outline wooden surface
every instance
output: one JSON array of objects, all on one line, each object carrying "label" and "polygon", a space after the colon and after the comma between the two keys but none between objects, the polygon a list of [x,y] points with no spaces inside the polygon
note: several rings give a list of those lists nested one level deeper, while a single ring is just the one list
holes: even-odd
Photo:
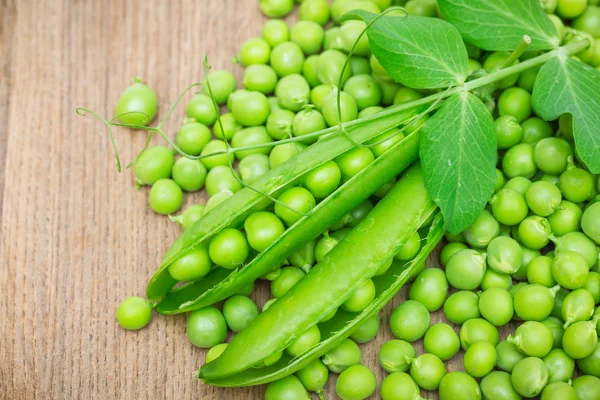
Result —
[{"label": "wooden surface", "polygon": [[[135,191],[131,170],[118,175],[103,126],[92,117],[79,117],[74,108],[84,105],[108,117],[121,91],[130,84],[130,76],[139,75],[159,94],[159,118],[185,86],[200,79],[203,56],[207,53],[214,68],[228,68],[240,76],[241,68],[229,62],[243,40],[259,34],[263,18],[258,11],[257,0],[120,1],[116,0],[0,0],[0,163],[0,208],[2,225],[0,259],[0,399],[117,399],[169,398],[174,399],[261,399],[264,388],[224,390],[207,387],[192,376],[204,359],[204,351],[193,347],[185,337],[185,317],[155,317],[147,329],[132,333],[119,328],[113,316],[117,305],[126,296],[143,294],[147,282],[164,252],[180,231],[177,225],[151,212],[147,204],[147,189]],[[130,161],[146,140],[144,133],[116,130],[117,144],[125,161]],[[386,325],[374,342],[362,346],[364,362],[383,377],[376,360],[379,345],[392,337]],[[184,111],[179,108],[168,126],[171,133],[176,130]],[[202,194],[188,195],[185,202],[199,202]],[[264,302],[267,288],[262,286],[257,300]],[[332,378],[326,398],[335,398]],[[391,303],[382,314],[382,319],[391,311]]]}]

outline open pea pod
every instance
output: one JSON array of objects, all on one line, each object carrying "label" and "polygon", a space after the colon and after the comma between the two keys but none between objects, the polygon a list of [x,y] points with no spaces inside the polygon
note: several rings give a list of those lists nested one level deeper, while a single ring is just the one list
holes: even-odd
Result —
[{"label": "open pea pod", "polygon": [[[198,372],[198,377],[211,384],[225,384],[236,385],[241,383],[234,377],[241,373],[251,373],[250,368],[271,355],[286,348],[301,334],[339,306],[397,252],[400,247],[434,214],[437,208],[425,188],[420,164],[414,164],[375,207],[337,246],[285,295],[276,301],[233,339],[220,357],[202,367]],[[372,304],[369,309],[371,313],[383,307],[385,296]]]},{"label": "open pea pod", "polygon": [[[266,208],[270,203],[265,200],[264,196],[249,188],[244,188],[212,210],[205,216],[178,237],[166,253],[161,264],[147,285],[146,294],[149,300],[160,301],[178,282],[168,274],[168,266],[186,252],[225,228],[241,226],[248,215],[257,210]],[[253,187],[264,193],[274,196],[297,180],[307,172],[351,149],[354,145],[343,135],[338,133],[317,142],[271,171],[254,183]],[[400,105],[377,114],[347,123],[345,128],[350,137],[357,143],[362,143],[402,123],[407,120],[407,114],[402,112],[409,108],[404,105]],[[323,130],[324,134],[338,132],[338,127]]]},{"label": "open pea pod", "polygon": [[309,215],[302,218],[287,230],[281,237],[242,268],[232,271],[216,268],[207,276],[200,280],[173,290],[166,295],[156,308],[160,314],[173,314],[185,312],[208,306],[220,301],[234,294],[247,285],[279,266],[294,249],[315,238],[376,191],[383,185],[399,174],[412,163],[417,160],[420,136],[418,132],[414,132],[391,148],[364,169],[341,186],[331,195],[319,203]]},{"label": "open pea pod", "polygon": [[207,380],[205,382],[215,386],[228,387],[250,386],[268,383],[282,378],[304,368],[318,358],[323,356],[340,343],[369,318],[383,308],[415,272],[423,267],[426,259],[443,237],[444,230],[441,216],[438,212],[427,236],[425,244],[419,253],[413,260],[406,262],[394,262],[388,271],[383,275],[373,278],[376,289],[376,296],[373,302],[366,309],[359,313],[351,313],[340,309],[332,319],[319,325],[322,340],[319,344],[308,351],[297,357],[291,357],[286,352],[278,362],[270,366],[262,368],[251,368],[225,378],[214,380]]}]

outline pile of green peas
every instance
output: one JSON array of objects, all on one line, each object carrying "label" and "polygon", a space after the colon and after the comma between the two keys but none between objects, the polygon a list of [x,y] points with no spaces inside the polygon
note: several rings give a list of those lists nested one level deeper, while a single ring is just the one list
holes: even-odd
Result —
[{"label": "pile of green peas", "polygon": [[[600,241],[600,178],[590,173],[578,159],[574,149],[571,117],[565,114],[556,122],[547,122],[536,116],[531,105],[531,94],[538,68],[501,80],[494,94],[494,116],[499,155],[495,192],[487,207],[471,227],[459,235],[449,235],[439,257],[443,269],[427,268],[415,276],[406,301],[393,310],[388,322],[395,339],[384,343],[378,354],[379,365],[387,374],[379,389],[383,400],[419,398],[421,390],[438,391],[441,399],[540,397],[546,399],[600,398],[600,308],[600,273],[597,254]],[[216,206],[319,139],[311,134],[339,123],[337,93],[339,89],[342,123],[373,114],[391,105],[417,100],[429,94],[395,84],[370,51],[366,36],[359,40],[346,70],[342,71],[348,53],[365,27],[363,21],[338,22],[343,13],[356,8],[378,13],[393,5],[403,5],[410,15],[439,17],[435,0],[318,0],[302,0],[299,9],[299,21],[291,26],[279,19],[271,19],[263,25],[261,37],[250,38],[240,48],[237,59],[244,69],[241,89],[231,71],[215,70],[206,75],[214,98],[205,90],[188,101],[185,118],[174,139],[177,146],[190,156],[204,156],[233,147],[245,150],[198,159],[178,157],[172,149],[161,145],[148,148],[134,163],[136,185],[150,187],[148,203],[154,212],[169,216],[186,230]],[[282,192],[272,208],[251,214],[240,229],[225,229],[172,264],[167,271],[177,282],[199,281],[214,268],[237,269],[270,245],[305,214],[405,136],[396,129],[382,133],[371,147],[357,147],[306,174],[297,185]],[[378,389],[374,372],[364,366],[360,346],[374,339],[380,329],[380,318],[375,314],[340,344],[302,370],[268,385],[265,396],[268,400],[285,398],[306,399],[308,390],[321,394],[331,374],[338,374],[334,390],[343,400],[366,399]],[[216,359],[225,349],[228,332],[239,333],[259,315],[259,307],[250,297],[255,285],[251,284],[219,306],[192,311],[187,319],[187,335],[192,345],[207,349],[206,362]],[[271,298],[262,307],[262,312],[287,292],[355,226],[391,188],[392,181],[320,236],[293,252],[284,265],[263,277],[270,285]],[[539,0],[566,42],[578,32],[594,37],[595,46],[575,56],[600,69],[600,9],[594,0]],[[115,109],[122,123],[148,125],[156,115],[156,94],[138,80],[124,92]],[[153,304],[133,296],[123,301],[117,311],[117,320],[125,329],[138,330],[150,323]],[[469,45],[469,70],[491,72],[499,68],[510,53],[487,53]],[[375,298],[375,286],[370,279],[346,299],[341,308],[349,312],[362,312]],[[283,350],[295,357],[317,345],[322,337],[317,324]],[[295,8],[294,0],[259,0],[260,10],[270,18],[283,18]],[[417,232],[394,258],[396,262],[410,260],[419,252],[421,238]],[[204,189],[210,197],[205,204],[191,204],[179,215],[184,195]],[[463,371],[448,371],[444,362],[462,357]],[[256,367],[272,366],[284,355],[279,351]],[[507,325],[514,327],[514,333],[501,341],[498,328]],[[427,121],[427,114],[404,129],[409,134]],[[447,322],[432,324],[431,312],[443,313]],[[424,352],[418,356],[414,343],[422,340]],[[383,275],[394,260],[376,272]],[[292,143],[285,139],[308,136]],[[335,317],[335,309],[321,323]],[[526,52],[517,63],[531,56]],[[217,112],[212,99],[222,108]]]}]

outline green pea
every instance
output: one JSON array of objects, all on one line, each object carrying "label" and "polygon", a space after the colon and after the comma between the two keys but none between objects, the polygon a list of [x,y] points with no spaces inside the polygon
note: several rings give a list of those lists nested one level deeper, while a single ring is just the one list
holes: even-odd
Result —
[{"label": "green pea", "polygon": [[244,234],[238,230],[231,228],[227,228],[222,230],[213,237],[209,245],[209,253],[211,260],[217,265],[229,269],[233,269],[242,265],[248,256],[249,252],[249,248],[247,240]]},{"label": "green pea", "polygon": [[522,263],[523,257],[521,248],[517,241],[509,237],[500,236],[493,239],[489,244],[487,248],[487,263],[495,272],[506,274],[511,274],[518,271]]},{"label": "green pea", "polygon": [[600,273],[594,271],[590,271],[587,278],[586,282],[582,288],[591,294],[594,304],[600,303]]},{"label": "green pea", "polygon": [[594,352],[598,342],[598,336],[596,330],[596,321],[578,321],[567,327],[563,335],[562,344],[563,349],[567,355],[574,359],[579,359],[587,357]]},{"label": "green pea", "polygon": [[340,373],[352,365],[357,365],[361,363],[362,355],[359,347],[352,339],[344,339],[342,342],[332,349],[321,358],[323,362],[331,372]]},{"label": "green pea", "polygon": [[552,258],[545,256],[538,256],[533,259],[529,264],[527,268],[527,279],[529,283],[533,283],[540,284],[549,288],[555,286],[556,282],[552,275]]},{"label": "green pea", "polygon": [[514,190],[505,188],[496,193],[489,202],[492,207],[492,212],[495,219],[502,224],[510,226],[517,225],[527,216],[528,208],[525,199],[523,195]]},{"label": "green pea", "polygon": [[[326,129],[327,127],[324,117],[320,112],[311,107],[306,107],[296,114],[293,121],[292,130],[295,137],[303,136]],[[311,139],[305,139],[302,143],[309,144],[313,143],[317,140],[313,138]]]},{"label": "green pea", "polygon": [[[204,185],[207,178],[207,170],[200,160],[194,160],[185,158],[181,158],[176,161],[172,171],[173,179],[183,190],[190,192],[200,190]],[[216,171],[216,168],[210,171]]]},{"label": "green pea", "polygon": [[564,333],[563,323],[560,319],[553,316],[550,316],[545,319],[540,321],[545,325],[551,330],[553,338],[553,343],[552,348],[555,349],[561,347],[562,338]]},{"label": "green pea", "polygon": [[203,348],[209,348],[221,343],[225,340],[227,333],[227,327],[225,319],[219,310],[213,307],[209,307],[193,311],[189,315],[187,322],[187,336],[191,343],[195,346]]},{"label": "green pea", "polygon": [[249,184],[253,183],[270,171],[270,165],[268,156],[263,154],[253,154],[246,157],[239,162],[238,167],[239,173],[241,178],[244,183]]},{"label": "green pea", "polygon": [[234,332],[239,332],[251,323],[255,319],[258,314],[258,309],[256,305],[252,300],[245,296],[235,295],[225,301],[223,305],[223,314],[228,327]]},{"label": "green pea", "polygon": [[303,278],[305,274],[300,268],[294,267],[286,267],[281,269],[281,273],[277,278],[272,281],[271,286],[271,293],[273,297],[278,298],[283,296],[299,281]]},{"label": "green pea", "polygon": [[468,249],[459,251],[451,257],[446,266],[446,276],[449,283],[454,287],[461,290],[472,290],[478,287],[482,282],[486,266],[486,256],[474,250]]},{"label": "green pea", "polygon": [[478,304],[479,300],[478,296],[474,293],[470,291],[458,291],[449,296],[444,305],[444,314],[447,319],[454,324],[461,325],[467,321],[474,318],[478,318],[480,315]]},{"label": "green pea", "polygon": [[540,394],[548,382],[548,372],[544,363],[540,358],[534,357],[527,357],[516,364],[511,375],[511,382],[518,393],[525,397],[534,397]]},{"label": "green pea", "polygon": [[366,399],[374,393],[377,385],[375,375],[366,367],[362,365],[353,365],[342,372],[339,376],[336,382],[336,394],[343,400],[359,400]]},{"label": "green pea", "polygon": [[368,107],[359,112],[358,117],[359,118],[361,118],[369,116],[374,115],[384,110],[384,108],[380,106],[371,106],[373,107]]},{"label": "green pea", "polygon": [[355,75],[348,79],[344,86],[344,91],[352,96],[355,100],[359,111],[372,106],[377,106],[381,101],[383,93],[381,88],[374,78],[367,74],[361,74],[359,75]]},{"label": "green pea", "polygon": [[326,367],[321,360],[317,359],[305,367],[295,373],[300,380],[305,388],[305,389],[319,393],[321,393],[328,380],[329,376],[329,371]]},{"label": "green pea", "polygon": [[380,393],[383,400],[414,400],[420,398],[420,390],[418,386],[410,376],[403,372],[394,372],[385,378],[382,383]]},{"label": "green pea", "polygon": [[207,173],[206,180],[206,187],[207,193],[211,196],[221,191],[230,191],[234,193],[242,189],[243,186],[236,177],[238,172],[232,170],[229,166],[216,166]]},{"label": "green pea", "polygon": [[303,179],[304,185],[312,194],[315,198],[320,199],[327,197],[337,189],[341,181],[341,171],[337,164],[333,161],[329,161],[307,173]]},{"label": "green pea", "polygon": [[317,23],[322,26],[326,25],[329,20],[330,14],[329,3],[325,0],[305,0],[301,2],[299,9],[299,19],[302,20],[312,21]]},{"label": "green pea", "polygon": [[520,143],[510,148],[505,154],[502,160],[502,169],[505,175],[510,178],[521,176],[528,178],[533,177],[537,171],[537,166],[534,160],[533,147],[532,145],[525,143]]},{"label": "green pea", "polygon": [[204,213],[205,206],[201,204],[195,204],[189,206],[183,213],[175,217],[171,217],[171,220],[175,222],[180,223],[184,231],[188,229],[196,222],[201,219]]},{"label": "green pea", "polygon": [[415,281],[411,286],[409,293],[409,299],[418,301],[426,307],[430,313],[439,309],[443,306],[448,290],[448,283],[444,273],[442,270],[434,268],[426,268],[417,277]]},{"label": "green pea", "polygon": [[494,371],[482,378],[480,385],[481,391],[485,399],[521,400],[522,399],[521,395],[514,389],[511,382],[511,378],[509,373],[502,371]]},{"label": "green pea", "polygon": [[545,218],[537,216],[529,216],[520,223],[518,229],[518,235],[522,243],[529,248],[537,250],[543,248],[548,244],[551,233],[551,228],[549,222]]},{"label": "green pea", "polygon": [[498,100],[498,111],[501,116],[508,115],[515,117],[519,123],[530,117],[532,110],[532,95],[526,90],[519,87],[511,87],[502,92]]},{"label": "green pea", "polygon": [[285,109],[295,112],[300,111],[309,101],[311,90],[309,84],[303,76],[299,74],[288,74],[282,78],[277,84],[275,91],[279,104]]},{"label": "green pea", "polygon": [[340,31],[340,35],[342,47],[345,52],[349,53],[352,48],[354,48],[353,54],[360,56],[366,56],[370,55],[371,51],[370,52],[368,37],[362,34],[366,27],[366,23],[361,20],[349,20],[342,23]]},{"label": "green pea", "polygon": [[353,56],[350,59],[350,66],[352,71],[352,75],[357,75],[368,74],[370,75],[372,71],[367,57]]},{"label": "green pea", "polygon": [[498,222],[490,212],[486,210],[484,210],[471,226],[464,231],[465,238],[470,245],[477,248],[485,248],[493,239],[499,235],[500,230],[500,226]]},{"label": "green pea", "polygon": [[140,78],[134,76],[133,81],[134,83],[123,92],[120,97],[115,106],[115,113],[121,122],[125,124],[146,126],[152,122],[156,114],[157,108],[157,100],[155,92],[149,87],[143,84]]},{"label": "green pea", "polygon": [[445,267],[452,256],[461,250],[469,249],[465,244],[458,242],[452,242],[445,245],[442,249],[440,253],[440,262],[443,267]]},{"label": "green pea", "polygon": [[577,399],[594,399],[600,397],[600,378],[595,377],[590,375],[584,375],[577,378],[573,381],[572,386],[575,390],[577,394]]},{"label": "green pea", "polygon": [[378,360],[383,369],[388,373],[399,372],[406,372],[411,367],[407,359],[416,357],[416,352],[413,346],[408,341],[393,339],[383,344],[379,352]]},{"label": "green pea", "polygon": [[[217,166],[222,165],[228,165],[228,162],[233,162],[234,154],[232,153],[225,153],[204,158],[201,160],[205,167],[209,170]],[[201,153],[202,156],[218,152],[225,151],[228,149],[227,145],[224,141],[220,140],[213,140],[206,144]]]},{"label": "green pea", "polygon": [[529,188],[532,184],[532,181],[524,177],[518,176],[508,180],[503,189],[510,189],[515,191],[524,196]]},{"label": "green pea", "polygon": [[222,343],[216,345],[212,347],[207,351],[205,359],[205,363],[208,363],[214,360],[220,356],[225,350],[228,345],[228,343]]},{"label": "green pea", "polygon": [[292,136],[292,132],[293,122],[295,115],[292,111],[283,109],[272,111],[267,120],[266,127],[268,132],[270,136],[277,140],[280,140],[288,138]]},{"label": "green pea", "polygon": [[280,165],[284,163],[306,148],[306,146],[301,143],[286,143],[280,145],[274,146],[269,156],[269,163],[270,169],[274,169]]},{"label": "green pea", "polygon": [[369,306],[375,297],[376,289],[373,281],[369,279],[366,281],[344,301],[341,306],[345,311],[358,313],[362,311]]},{"label": "green pea", "polygon": [[514,297],[514,306],[515,312],[523,321],[540,321],[549,316],[552,311],[555,295],[557,288],[550,289],[542,285],[536,284],[530,284],[524,286],[517,291]]},{"label": "green pea", "polygon": [[566,382],[572,379],[575,368],[575,361],[570,357],[561,349],[557,348],[549,352],[543,359],[544,362],[548,370],[549,377],[548,382]]},{"label": "green pea", "polygon": [[203,244],[201,244],[188,251],[182,256],[177,259],[168,266],[168,271],[172,278],[179,281],[190,282],[200,279],[208,274],[212,266],[212,263],[210,259],[207,246]]},{"label": "green pea", "polygon": [[212,209],[216,207],[221,203],[233,196],[233,192],[229,191],[222,191],[213,196],[209,198],[204,209],[204,213],[203,216],[209,213]]},{"label": "green pea", "polygon": [[157,180],[169,178],[174,164],[174,157],[172,152],[167,147],[159,146],[155,146],[145,150],[136,161],[134,167],[137,185],[153,185]]},{"label": "green pea", "polygon": [[551,137],[541,139],[535,146],[534,153],[535,161],[540,170],[546,173],[554,175],[561,175],[567,168],[569,161],[573,156],[573,150],[568,141],[562,138]]},{"label": "green pea", "polygon": [[322,84],[317,86],[311,90],[310,99],[310,103],[314,105],[316,110],[321,112],[324,101],[330,94],[336,90],[333,85],[329,84]]},{"label": "green pea", "polygon": [[516,345],[512,343],[507,340],[503,340],[496,347],[497,358],[496,363],[496,367],[510,373],[514,368],[517,363],[522,360],[527,356],[520,352]]},{"label": "green pea", "polygon": [[[415,232],[405,243],[400,246],[397,252],[394,257],[395,260],[404,261],[410,260],[417,256],[420,250],[421,246],[421,239],[419,233]],[[443,303],[443,300],[440,301]]]},{"label": "green pea", "polygon": [[[211,133],[207,126],[197,122],[193,121],[184,123],[177,133],[176,138],[176,144],[182,151],[190,155],[199,155],[204,147],[211,139]],[[172,158],[173,153],[169,150]],[[145,151],[151,150],[149,149]]]},{"label": "green pea", "polygon": [[600,244],[600,230],[599,226],[598,221],[600,221],[600,204],[599,202],[589,205],[583,214],[581,226],[584,233],[598,244]]},{"label": "green pea", "polygon": [[490,343],[495,346],[498,344],[498,332],[497,328],[487,321],[480,318],[474,318],[466,321],[461,327],[459,335],[461,343],[461,347],[466,350],[474,343],[480,341],[485,341]]},{"label": "green pea", "polygon": [[551,383],[542,391],[540,399],[543,400],[576,400],[578,399],[576,391],[568,383],[562,382],[555,382]]},{"label": "green pea", "polygon": [[389,325],[395,337],[411,342],[421,339],[424,335],[429,327],[431,318],[428,309],[422,304],[413,300],[408,300],[401,304],[393,310],[389,318]]},{"label": "green pea", "polygon": [[561,306],[561,314],[562,318],[565,322],[565,327],[567,327],[573,323],[579,321],[588,321],[593,314],[595,305],[593,296],[585,289],[576,289],[566,295]]},{"label": "green pea", "polygon": [[285,191],[278,197],[278,201],[286,205],[287,208],[278,203],[275,204],[275,214],[284,221],[287,226],[290,226],[297,222],[303,215],[311,211],[315,207],[316,203],[314,197],[307,189],[300,187],[294,187]]},{"label": "green pea", "polygon": [[467,374],[460,371],[454,371],[445,375],[440,382],[439,389],[439,396],[441,400],[447,400],[460,398],[467,399],[481,399],[481,390],[476,380]]},{"label": "green pea", "polygon": [[347,181],[369,165],[375,158],[372,152],[368,148],[362,147],[356,147],[339,156],[335,160],[336,164],[339,166],[343,181]]},{"label": "green pea", "polygon": [[420,387],[426,390],[437,390],[441,380],[446,373],[446,369],[443,362],[434,354],[425,353],[415,358],[409,358],[408,360],[410,364],[410,375]]},{"label": "green pea", "polygon": [[580,232],[569,232],[558,239],[555,250],[557,254],[568,251],[577,253],[585,259],[589,268],[592,268],[598,259],[598,251],[594,242],[584,234]]},{"label": "green pea", "polygon": [[343,69],[347,58],[345,54],[337,50],[330,49],[325,51],[319,55],[319,58],[317,66],[318,76],[319,80],[324,84],[328,84],[336,86],[339,84],[340,76],[342,76],[342,86],[352,75],[352,71],[349,66]]},{"label": "green pea", "polygon": [[382,105],[387,106],[392,105],[397,91],[402,87],[394,81],[387,80],[383,80],[379,77],[372,71],[372,75],[380,86],[382,90],[382,99],[381,101]]},{"label": "green pea", "polygon": [[557,186],[549,182],[541,181],[533,183],[526,192],[526,200],[529,207],[534,213],[540,216],[549,216],[559,207],[562,197],[561,193]]},{"label": "green pea", "polygon": [[298,336],[296,338],[286,349],[286,352],[293,357],[296,357],[302,354],[318,344],[321,339],[321,334],[319,329],[316,324]]},{"label": "green pea", "polygon": [[260,64],[255,64],[247,67],[244,72],[243,81],[244,86],[247,90],[260,92],[264,94],[268,94],[274,91],[278,78],[274,69],[268,65]]},{"label": "green pea", "polygon": [[564,300],[564,299],[569,292],[570,291],[566,289],[561,287],[556,293],[554,301],[553,309],[551,315],[557,318],[561,318],[562,308],[562,304]]},{"label": "green pea", "polygon": [[600,343],[597,343],[596,347],[592,353],[586,357],[577,360],[577,365],[581,372],[587,375],[592,375],[596,377],[600,377]]},{"label": "green pea", "polygon": [[125,299],[120,303],[116,311],[116,319],[120,326],[128,330],[138,330],[143,328],[150,322],[152,315],[152,305],[145,299],[136,296],[132,296]]},{"label": "green pea", "polygon": [[520,143],[523,138],[523,129],[516,118],[511,115],[504,115],[494,121],[494,126],[496,130],[496,139],[499,149],[508,149],[517,144]]},{"label": "green pea", "polygon": [[[266,97],[263,93],[251,91],[253,92],[249,92],[235,93],[231,95],[232,101],[231,112],[236,121],[243,125],[252,127],[261,125],[265,123],[270,113],[270,107]],[[233,135],[233,141],[240,131]]]},{"label": "green pea", "polygon": [[385,132],[368,141],[367,143],[370,147],[371,151],[374,153],[375,157],[379,157],[396,144],[404,139],[404,134],[397,128],[393,128]]},{"label": "green pea", "polygon": [[149,196],[149,204],[152,210],[159,214],[165,215],[174,213],[180,209],[183,201],[183,192],[176,182],[170,179],[158,179],[152,186]]},{"label": "green pea", "polygon": [[487,290],[491,288],[499,288],[509,290],[511,289],[513,284],[511,276],[506,274],[502,274],[495,271],[489,268],[487,268],[480,286],[483,291]]},{"label": "green pea", "polygon": [[379,330],[380,325],[380,321],[378,315],[373,315],[360,325],[360,326],[356,328],[350,336],[351,339],[358,343],[366,343],[372,340],[377,334]]},{"label": "green pea", "polygon": [[[524,121],[521,125],[523,131],[523,135],[522,142],[525,143],[534,144],[540,141],[545,138],[553,136],[553,131],[551,125],[547,122],[537,117],[533,117]],[[535,157],[535,148],[534,150],[534,159]]]},{"label": "green pea", "polygon": [[474,342],[466,351],[463,359],[465,370],[468,374],[479,379],[492,371],[496,362],[497,355],[494,345],[484,341]]},{"label": "green pea", "polygon": [[259,252],[263,251],[267,248],[284,233],[285,227],[279,218],[273,213],[263,211],[259,211],[250,215],[246,220],[244,224],[244,229],[246,233],[248,242],[253,249]]},{"label": "green pea", "polygon": [[490,288],[481,293],[479,297],[479,309],[482,316],[487,320],[496,326],[502,326],[508,323],[513,318],[513,300],[511,295],[506,289],[496,288]]},{"label": "green pea", "polygon": [[268,43],[264,39],[260,38],[251,38],[244,42],[241,46],[238,57],[242,65],[247,66],[254,64],[265,64],[269,61],[269,57],[271,53],[271,49]]},{"label": "green pea", "polygon": [[533,90],[535,82],[541,68],[539,67],[535,67],[522,72],[519,77],[517,84],[519,87],[524,89],[531,93]]},{"label": "green pea", "polygon": [[517,328],[514,334],[509,336],[507,340],[508,341],[515,344],[520,351],[529,356],[542,358],[548,354],[552,348],[553,344],[553,338],[552,331],[547,326],[540,322],[534,321],[526,321]]},{"label": "green pea", "polygon": [[231,72],[224,70],[215,70],[208,73],[206,80],[210,85],[211,91],[215,101],[220,105],[225,104],[230,94],[235,90],[236,86],[236,81],[234,76]]},{"label": "green pea", "polygon": [[367,11],[378,15],[381,11],[374,2],[367,1],[353,0],[334,0],[331,6],[331,15],[334,22],[339,22],[341,17],[346,13],[353,10],[357,9]]},{"label": "green pea", "polygon": [[203,94],[200,94],[193,97],[187,105],[186,108],[186,114],[188,118],[191,118],[206,126],[212,126],[218,118],[218,112],[211,97]]},{"label": "green pea", "polygon": [[562,251],[555,255],[552,266],[552,273],[555,280],[563,287],[570,290],[581,288],[585,283],[589,274],[588,264],[583,256],[573,251]]},{"label": "green pea", "polygon": [[[337,92],[332,92],[323,99],[322,108],[322,112],[326,122],[330,126],[335,126],[339,123],[338,108],[338,100]],[[342,123],[351,121],[357,118],[358,113],[358,109],[355,99],[349,94],[342,91],[340,94],[340,101],[339,101],[341,112],[341,121]],[[355,149],[364,149],[368,150],[368,148],[360,147],[356,147]]]},{"label": "green pea", "polygon": [[265,400],[274,400],[289,399],[308,400],[310,398],[300,379],[293,375],[291,375],[270,383],[269,383],[265,392]]},{"label": "green pea", "polygon": [[262,30],[262,38],[273,48],[282,43],[289,41],[290,34],[288,25],[284,21],[276,19],[271,19],[264,23]]},{"label": "green pea", "polygon": [[560,174],[558,186],[561,191],[564,198],[572,202],[576,203],[588,200],[593,196],[595,192],[593,175],[586,171],[580,168],[571,168]]},{"label": "green pea", "polygon": [[[423,342],[425,351],[435,355],[445,361],[450,359],[456,355],[460,348],[460,341],[458,336],[450,325],[443,323],[439,323],[431,326],[427,331],[424,337],[424,341]],[[415,357],[414,355],[410,356],[408,357]]]}]

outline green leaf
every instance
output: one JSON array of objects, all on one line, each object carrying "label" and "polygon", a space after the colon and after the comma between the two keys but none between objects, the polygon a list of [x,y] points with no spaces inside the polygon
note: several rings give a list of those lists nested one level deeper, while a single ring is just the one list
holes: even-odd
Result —
[{"label": "green leaf", "polygon": [[592,67],[571,58],[563,54],[552,59],[541,68],[534,85],[533,94],[533,105],[536,113],[544,119],[549,121],[557,118],[564,113],[570,113],[573,117],[573,130],[577,153],[593,174],[600,174],[600,72]]},{"label": "green leaf", "polygon": [[495,168],[496,158],[496,135],[492,117],[484,104],[475,96],[467,92],[462,92],[450,97],[437,112],[423,127],[420,151],[426,186],[433,199],[443,212],[446,228],[453,233],[461,232],[473,223],[480,214],[493,192],[496,176]]},{"label": "green leaf", "polygon": [[[423,89],[444,88],[451,85],[455,86],[460,85],[465,81],[468,75],[468,55],[460,34],[451,24],[439,19],[411,16],[405,17],[383,16],[377,19],[369,28],[367,32],[370,46],[372,52],[388,73],[395,81],[412,88]],[[362,10],[354,10],[345,15],[344,19],[361,18],[368,24],[379,16]]]},{"label": "green leaf", "polygon": [[466,41],[488,51],[512,51],[518,46],[524,35],[528,35],[532,41],[528,50],[547,50],[558,48],[560,39],[552,22],[546,15],[542,9],[539,0],[438,0],[439,7],[446,20],[456,26]]}]

